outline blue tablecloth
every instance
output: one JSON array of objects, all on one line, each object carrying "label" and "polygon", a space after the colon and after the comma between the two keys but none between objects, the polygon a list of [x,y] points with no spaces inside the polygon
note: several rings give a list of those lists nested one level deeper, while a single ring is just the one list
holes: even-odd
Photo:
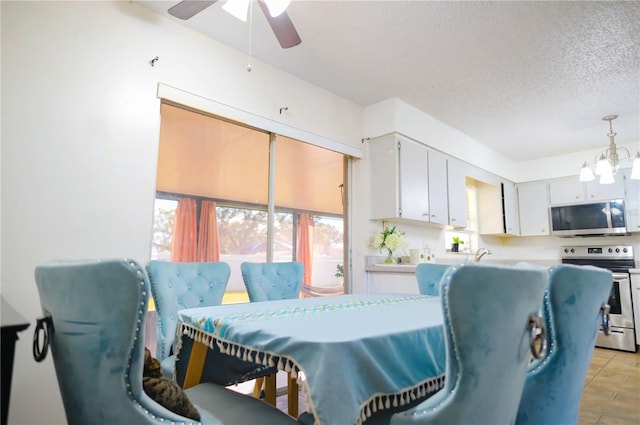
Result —
[{"label": "blue tablecloth", "polygon": [[217,346],[223,353],[248,361],[280,368],[294,374],[301,370],[307,378],[302,383],[308,396],[307,401],[317,423],[342,425],[359,423],[378,410],[405,404],[409,401],[436,391],[443,386],[446,359],[441,305],[439,299],[433,297],[380,294],[374,295],[353,295],[239,304],[181,310],[178,314],[181,322],[180,332],[211,347]]}]

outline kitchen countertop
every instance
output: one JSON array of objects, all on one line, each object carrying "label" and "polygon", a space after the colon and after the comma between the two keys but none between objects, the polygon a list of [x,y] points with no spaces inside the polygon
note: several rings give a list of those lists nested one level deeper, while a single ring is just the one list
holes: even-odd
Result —
[{"label": "kitchen countertop", "polygon": [[[383,264],[384,257],[366,256],[365,272],[372,273],[415,273],[417,265],[413,264]],[[523,262],[538,265],[542,267],[551,267],[559,264],[559,261],[549,260],[503,260],[483,259],[480,263],[512,265]],[[453,265],[462,263],[466,261],[461,259],[458,261],[452,258],[440,259],[435,263]],[[640,274],[640,269],[631,269],[636,271]]]},{"label": "kitchen countertop", "polygon": [[417,265],[409,264],[390,264],[375,263],[371,264],[367,264],[365,267],[365,272],[376,272],[399,273],[397,272],[406,273],[415,273]]}]

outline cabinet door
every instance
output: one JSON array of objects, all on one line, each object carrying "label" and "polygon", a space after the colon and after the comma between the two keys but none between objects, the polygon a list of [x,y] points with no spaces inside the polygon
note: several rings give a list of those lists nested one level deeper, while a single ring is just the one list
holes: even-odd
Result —
[{"label": "cabinet door", "polygon": [[449,224],[448,209],[447,180],[447,160],[445,155],[437,151],[429,150],[428,155],[429,211],[429,221],[433,223],[444,224]]},{"label": "cabinet door", "polygon": [[402,218],[428,222],[429,216],[428,187],[428,156],[426,147],[408,140],[400,139],[400,159],[399,163],[400,189],[400,215]]},{"label": "cabinet door", "polygon": [[522,185],[518,185],[517,189],[520,223],[520,236],[537,236],[550,234],[549,225],[549,211],[547,185],[545,182]]},{"label": "cabinet door", "polygon": [[586,183],[586,201],[595,201],[619,199],[623,199],[625,195],[624,177],[622,172],[618,172],[615,176],[615,183],[611,184],[600,184],[597,179]]},{"label": "cabinet door", "polygon": [[[624,173],[626,186],[625,209],[627,230],[630,232],[640,232],[640,180],[633,180],[629,178],[631,169],[627,169]],[[640,328],[637,328],[636,334],[640,336]],[[640,304],[640,299],[638,301]]]},{"label": "cabinet door", "polygon": [[372,140],[369,145],[370,167],[370,203],[371,219],[384,219],[400,217],[399,188],[399,142],[393,134]]},{"label": "cabinet door", "polygon": [[449,224],[455,227],[462,228],[467,228],[467,205],[466,182],[466,177],[467,173],[465,164],[458,160],[453,158],[447,158],[447,165],[448,199],[448,206]]},{"label": "cabinet door", "polygon": [[634,308],[635,325],[636,333],[636,344],[640,345],[640,332],[637,331],[640,330],[640,274],[634,273],[630,275],[631,283],[632,301]]},{"label": "cabinet door", "polygon": [[505,234],[512,235],[520,235],[520,228],[518,212],[517,199],[515,185],[510,182],[504,181],[502,184],[503,212],[504,216],[504,226]]},{"label": "cabinet door", "polygon": [[385,293],[419,294],[419,286],[418,286],[415,273],[399,272],[400,273],[367,272],[367,286],[366,293],[372,294]]},{"label": "cabinet door", "polygon": [[549,185],[550,205],[558,205],[582,202],[585,200],[585,193],[584,184],[579,181],[577,177],[571,177],[573,178],[551,181]]}]

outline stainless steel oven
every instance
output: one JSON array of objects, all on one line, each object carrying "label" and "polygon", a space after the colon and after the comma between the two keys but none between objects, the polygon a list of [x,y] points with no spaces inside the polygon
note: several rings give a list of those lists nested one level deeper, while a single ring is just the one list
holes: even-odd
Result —
[{"label": "stainless steel oven", "polygon": [[600,329],[596,341],[596,346],[626,351],[636,352],[635,333],[629,269],[635,268],[635,264],[632,245],[593,245],[591,246],[563,246],[561,254],[562,263],[569,264],[597,266],[611,271],[613,275],[613,283],[608,302],[610,309],[611,329],[608,336]]}]

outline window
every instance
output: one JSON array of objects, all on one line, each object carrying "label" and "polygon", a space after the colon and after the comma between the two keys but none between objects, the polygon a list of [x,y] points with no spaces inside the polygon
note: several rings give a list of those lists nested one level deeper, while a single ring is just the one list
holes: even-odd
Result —
[{"label": "window", "polygon": [[[344,264],[343,180],[345,155],[292,139],[274,135],[168,104],[163,102],[152,249],[152,259],[171,259],[184,244],[201,246],[202,230],[215,222],[215,258],[230,264],[231,271],[226,302],[242,300],[246,297],[240,271],[240,263],[244,261],[266,262],[270,252],[274,261],[303,261],[310,274],[305,277],[307,286],[334,287],[342,282],[335,276],[339,265]],[[175,234],[178,205],[188,199],[193,217],[189,222],[195,236],[181,243]],[[269,247],[269,186],[273,187],[273,245]],[[181,260],[202,261],[200,248],[192,247]],[[214,209],[215,220],[203,218],[209,207]],[[269,170],[270,154],[275,154],[275,168]],[[304,250],[305,242],[311,247]]]}]

